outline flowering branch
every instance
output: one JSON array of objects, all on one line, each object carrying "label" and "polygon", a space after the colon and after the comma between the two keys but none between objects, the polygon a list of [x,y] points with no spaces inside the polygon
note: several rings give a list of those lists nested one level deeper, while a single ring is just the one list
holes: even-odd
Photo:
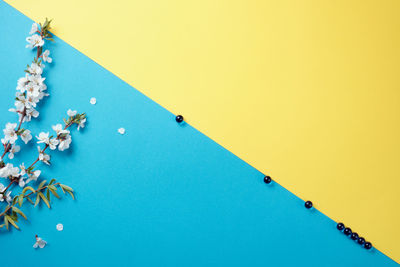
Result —
[{"label": "flowering branch", "polygon": [[19,136],[26,145],[32,138],[31,133],[28,129],[21,128],[23,122],[27,122],[31,120],[32,117],[36,118],[39,116],[39,112],[35,109],[39,101],[45,96],[49,96],[45,91],[48,89],[44,82],[45,78],[42,77],[43,69],[45,67],[44,62],[52,63],[52,58],[49,57],[50,51],[46,50],[42,53],[45,40],[49,40],[53,41],[52,34],[48,31],[52,28],[50,26],[51,20],[46,20],[44,24],[33,24],[30,33],[32,35],[26,38],[28,45],[25,47],[37,50],[36,56],[31,65],[27,65],[25,77],[19,78],[17,86],[17,91],[15,101],[15,107],[8,110],[17,113],[19,116],[18,123],[7,123],[4,131],[4,138],[0,139],[3,145],[4,151],[0,158],[0,167],[4,166],[3,158],[9,152],[9,159],[13,158],[15,153],[20,151],[20,146],[16,145],[15,144]]},{"label": "flowering branch", "polygon": [[[30,32],[31,36],[27,38],[28,43],[27,47],[37,49],[37,54],[32,64],[25,70],[26,76],[18,80],[16,99],[15,105],[17,109],[10,109],[10,111],[15,112],[19,115],[19,123],[7,123],[4,131],[4,137],[1,141],[4,147],[4,151],[0,159],[0,177],[8,179],[9,183],[6,187],[0,182],[0,202],[6,202],[7,204],[4,210],[0,213],[0,217],[4,222],[0,226],[9,229],[9,223],[19,230],[17,223],[19,217],[27,219],[24,213],[20,209],[16,207],[17,202],[21,208],[25,199],[35,206],[42,201],[50,208],[51,195],[60,198],[57,192],[58,187],[65,193],[69,193],[74,200],[73,190],[71,187],[62,184],[53,179],[48,184],[46,180],[41,181],[36,189],[27,185],[32,181],[36,182],[41,174],[41,170],[35,170],[36,164],[40,161],[50,166],[50,155],[46,153],[47,149],[53,150],[57,149],[63,151],[69,148],[72,141],[69,128],[76,123],[78,130],[85,126],[86,118],[86,114],[70,110],[67,111],[68,119],[64,119],[64,126],[60,124],[52,126],[56,134],[49,136],[49,132],[42,132],[36,137],[38,144],[44,143],[44,148],[38,147],[38,156],[29,167],[26,168],[23,162],[19,167],[15,167],[10,163],[4,163],[3,158],[7,153],[10,160],[13,158],[15,153],[19,151],[20,147],[15,144],[19,137],[27,144],[32,138],[31,132],[27,129],[21,128],[23,122],[30,121],[32,117],[36,117],[40,114],[35,109],[36,105],[43,97],[48,95],[45,91],[48,87],[42,82],[46,79],[41,76],[44,66],[43,62],[51,63],[52,59],[49,56],[50,52],[47,50],[42,53],[42,48],[44,44],[44,40],[53,40],[52,36],[49,32],[50,26],[50,21],[46,20],[43,25],[34,23]],[[18,184],[22,189],[21,193],[11,197],[11,189],[14,184]],[[36,196],[35,202],[30,198],[33,194]]]},{"label": "flowering branch", "polygon": [[[64,192],[67,192],[74,198],[71,187],[57,183],[53,185],[54,179],[45,187],[46,180],[41,182],[37,190],[35,190],[31,187],[26,185],[31,181],[37,181],[41,173],[41,170],[34,170],[36,163],[42,160],[45,164],[50,165],[50,156],[44,152],[49,148],[54,151],[57,147],[61,151],[68,149],[72,141],[69,129],[68,128],[75,124],[78,126],[78,130],[84,126],[86,121],[86,114],[84,113],[79,114],[75,111],[69,110],[67,113],[69,117],[66,121],[64,118],[64,127],[60,124],[52,126],[53,129],[56,133],[56,137],[49,136],[49,132],[42,132],[35,138],[39,139],[37,143],[44,143],[45,145],[42,150],[38,145],[38,150],[39,154],[36,160],[26,169],[23,163],[20,165],[20,169],[8,163],[2,168],[0,170],[0,177],[8,178],[10,181],[7,187],[4,187],[4,185],[0,184],[0,202],[5,200],[9,203],[4,211],[0,214],[0,218],[4,215],[4,224],[0,225],[0,228],[4,226],[8,229],[8,222],[15,226],[12,222],[15,222],[15,217],[18,218],[18,214],[23,215],[14,210],[17,199],[20,206],[22,206],[23,200],[25,197],[32,203],[33,203],[29,197],[32,194],[36,193],[36,199],[35,206],[42,200],[50,209],[50,192],[58,198],[57,189],[55,186],[59,186]],[[11,192],[7,192],[13,184],[18,183],[23,189],[21,194],[16,196],[13,199],[10,195]],[[47,188],[47,193],[46,197],[40,191]],[[28,190],[33,191],[27,195],[23,195]],[[26,174],[29,178],[25,177]]]}]

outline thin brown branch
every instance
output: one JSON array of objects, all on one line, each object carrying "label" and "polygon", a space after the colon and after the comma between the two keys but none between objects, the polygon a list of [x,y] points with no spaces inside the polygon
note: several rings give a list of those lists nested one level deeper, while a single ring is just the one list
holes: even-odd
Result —
[{"label": "thin brown branch", "polygon": [[6,192],[10,187],[10,186],[16,182],[16,179],[15,179],[11,180],[11,181],[8,185],[1,193],[3,196]]}]

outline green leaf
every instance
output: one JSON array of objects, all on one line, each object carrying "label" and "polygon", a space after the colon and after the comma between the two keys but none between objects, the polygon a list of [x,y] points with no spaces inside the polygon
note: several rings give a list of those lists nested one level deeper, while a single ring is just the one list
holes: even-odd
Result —
[{"label": "green leaf", "polygon": [[34,194],[35,193],[35,189],[30,186],[27,186],[23,189],[22,194],[25,194],[27,190],[31,190]]},{"label": "green leaf", "polygon": [[18,203],[20,207],[21,207],[23,203],[24,195],[22,194],[21,193],[18,197]]},{"label": "green leaf", "polygon": [[60,184],[60,186],[61,188],[66,190],[67,191],[73,192],[73,189],[70,187],[66,185]]},{"label": "green leaf", "polygon": [[37,194],[34,206],[37,206],[38,205],[40,201],[40,197],[39,194]]},{"label": "green leaf", "polygon": [[67,191],[71,196],[73,200],[75,200],[74,195],[71,191]]},{"label": "green leaf", "polygon": [[47,181],[48,180],[43,180],[39,185],[38,190],[42,189],[42,188],[45,184]]},{"label": "green leaf", "polygon": [[12,205],[15,205],[17,202],[18,196],[14,196],[12,201]]},{"label": "green leaf", "polygon": [[35,167],[36,166],[30,166],[30,168],[29,166],[27,170],[26,168],[26,171],[27,173],[31,173]]},{"label": "green leaf", "polygon": [[50,202],[50,193],[49,188],[47,188],[46,193],[46,197],[49,202]]},{"label": "green leaf", "polygon": [[50,187],[49,185],[49,190],[50,190],[52,194],[58,198],[60,198],[60,197],[56,191],[57,189],[55,186],[51,185]]},{"label": "green leaf", "polygon": [[42,195],[44,194],[40,192],[37,194],[41,197],[39,198],[43,198],[42,199],[48,207],[50,210],[50,205],[48,201],[44,195]]},{"label": "green leaf", "polygon": [[1,224],[0,227],[1,228],[5,226],[5,224]]},{"label": "green leaf", "polygon": [[55,179],[54,178],[50,180],[49,185],[51,185],[57,180]]},{"label": "green leaf", "polygon": [[18,214],[14,211],[13,210],[10,216],[13,220],[17,222],[18,220]]},{"label": "green leaf", "polygon": [[33,206],[34,204],[34,203],[31,198],[27,197],[26,198]]},{"label": "green leaf", "polygon": [[12,207],[12,210],[17,213],[21,215],[26,221],[27,219],[27,218],[25,214],[20,210],[16,207],[14,207],[16,206]]},{"label": "green leaf", "polygon": [[20,229],[15,222],[10,216],[6,215],[6,217],[9,223],[10,222],[16,229]]},{"label": "green leaf", "polygon": [[56,185],[49,185],[48,188],[53,190],[57,190],[58,189],[54,186]]},{"label": "green leaf", "polygon": [[4,216],[4,224],[7,230],[9,230],[8,216],[6,216],[8,215]]}]

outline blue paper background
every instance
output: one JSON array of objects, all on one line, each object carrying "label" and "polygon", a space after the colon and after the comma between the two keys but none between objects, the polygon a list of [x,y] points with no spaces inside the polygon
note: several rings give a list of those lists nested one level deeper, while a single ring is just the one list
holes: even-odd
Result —
[{"label": "blue paper background", "polygon": [[[336,223],[316,210],[305,210],[304,202],[277,184],[265,185],[262,174],[187,124],[180,125],[175,122],[173,115],[109,72],[56,37],[55,43],[48,45],[55,62],[46,66],[45,75],[50,95],[39,108],[40,118],[25,125],[36,135],[41,131],[51,131],[51,125],[61,122],[69,108],[88,113],[88,125],[82,132],[72,131],[73,147],[66,152],[52,151],[52,167],[39,164],[44,179],[56,178],[75,189],[77,201],[66,196],[61,200],[53,199],[51,211],[44,206],[33,208],[26,204],[23,209],[30,221],[20,223],[22,230],[0,231],[0,248],[1,266],[240,266],[397,266],[397,264],[375,249],[368,252],[336,230]],[[34,58],[34,53],[25,48],[25,39],[30,29],[32,21],[0,0],[0,54],[1,58],[0,77],[0,125],[18,120],[16,115],[7,111],[12,106],[17,79],[24,75],[23,68]],[[36,158],[36,145],[31,141],[13,161],[15,166],[24,160],[28,164]],[[32,248],[35,233],[49,242],[45,249],[37,250]],[[58,232],[55,227],[57,223],[64,223],[64,231]],[[126,135],[119,135],[116,130],[121,127],[126,128]],[[96,97],[98,102],[94,106],[89,103],[90,97]]]}]

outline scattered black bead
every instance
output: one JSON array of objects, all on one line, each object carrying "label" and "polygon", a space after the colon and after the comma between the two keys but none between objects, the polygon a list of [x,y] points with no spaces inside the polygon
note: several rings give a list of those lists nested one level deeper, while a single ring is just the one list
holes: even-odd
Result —
[{"label": "scattered black bead", "polygon": [[352,234],[352,230],[351,229],[347,227],[348,228],[345,228],[343,233],[347,236],[350,236],[348,235]]},{"label": "scattered black bead", "polygon": [[272,180],[270,176],[265,176],[264,178],[264,182],[267,184],[271,183]]},{"label": "scattered black bead", "polygon": [[345,228],[345,225],[342,223],[338,223],[337,225],[337,229],[341,231]]},{"label": "scattered black bead", "polygon": [[358,244],[363,245],[365,243],[365,239],[363,237],[359,237],[357,241]]},{"label": "scattered black bead", "polygon": [[183,122],[184,119],[182,115],[177,115],[175,119],[177,120],[175,121],[179,123]]},{"label": "scattered black bead", "polygon": [[357,233],[353,232],[350,237],[351,237],[352,240],[357,240],[359,236],[358,235]]},{"label": "scattered black bead", "polygon": [[313,206],[312,202],[310,201],[306,201],[305,203],[305,207],[308,209],[312,208]]},{"label": "scattered black bead", "polygon": [[364,248],[368,250],[372,248],[372,244],[370,242],[366,242],[364,245]]}]

